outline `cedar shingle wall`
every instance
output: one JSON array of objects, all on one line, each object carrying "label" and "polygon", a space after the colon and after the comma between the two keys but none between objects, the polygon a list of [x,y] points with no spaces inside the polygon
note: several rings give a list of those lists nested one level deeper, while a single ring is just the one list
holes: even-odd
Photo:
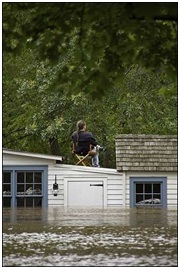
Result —
[{"label": "cedar shingle wall", "polygon": [[136,171],[177,171],[177,135],[171,135],[170,136],[164,135],[129,135],[124,134],[120,135],[116,138],[116,167],[118,171],[125,171],[129,170]]}]

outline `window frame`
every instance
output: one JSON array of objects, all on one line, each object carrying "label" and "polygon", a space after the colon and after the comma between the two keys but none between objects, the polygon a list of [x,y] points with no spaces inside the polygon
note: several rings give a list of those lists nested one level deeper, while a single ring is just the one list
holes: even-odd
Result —
[{"label": "window frame", "polygon": [[2,186],[6,185],[10,185],[10,194],[4,194],[4,190],[3,193],[3,197],[12,197],[12,172],[10,171],[5,171],[7,170],[3,171],[3,175],[5,173],[10,173],[10,183],[5,182],[1,182],[4,184]]},{"label": "window frame", "polygon": [[[167,208],[167,177],[130,177],[130,207],[156,207]],[[136,185],[137,183],[142,184],[160,184],[161,188],[160,194],[161,196],[161,204],[136,204]],[[153,192],[153,190],[151,194],[155,194]]]},{"label": "window frame", "polygon": [[[11,172],[11,207],[17,207],[17,199],[20,198],[42,198],[42,203],[41,207],[47,207],[48,205],[48,166],[44,165],[40,165],[36,166],[32,165],[19,166],[21,165],[15,166],[17,165],[13,165],[9,166],[3,166],[3,172]],[[23,172],[42,172],[42,191],[41,195],[17,195],[17,173],[18,171]],[[4,195],[3,198],[5,197]],[[34,200],[33,203],[34,205]]]},{"label": "window frame", "polygon": [[[6,170],[4,170],[2,175],[4,175],[4,173],[9,173],[10,175],[10,183],[4,183],[3,179],[2,182],[2,201],[3,207],[10,207],[3,204],[6,203],[4,202],[6,198],[6,200],[7,202],[7,199],[10,199],[10,203],[9,201],[10,205],[12,202],[12,171]],[[10,194],[4,194],[4,185],[10,185]]]}]

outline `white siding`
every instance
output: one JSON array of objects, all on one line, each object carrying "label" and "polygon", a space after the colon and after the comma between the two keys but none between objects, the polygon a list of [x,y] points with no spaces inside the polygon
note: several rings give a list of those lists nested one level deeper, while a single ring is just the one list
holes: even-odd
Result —
[{"label": "white siding", "polygon": [[[64,187],[63,170],[60,171],[59,169],[55,167],[50,165],[48,168],[48,206],[64,206]],[[55,182],[55,175],[57,175],[57,182],[59,186],[59,192],[57,196],[54,196],[52,191],[54,180]]]},{"label": "white siding", "polygon": [[122,175],[118,173],[118,175],[110,176],[108,177],[107,190],[107,199],[108,207],[117,207],[124,206],[124,198],[123,191],[124,193],[123,184],[123,175]]},{"label": "white siding", "polygon": [[[48,175],[48,206],[66,206],[66,189],[67,185],[66,180],[89,180],[93,181],[98,180],[102,180],[104,183],[104,196],[105,200],[104,201],[105,207],[116,207],[123,206],[124,203],[123,198],[123,175],[114,170],[104,169],[91,168],[81,167],[76,168],[75,166],[65,165],[58,165],[54,166],[49,166]],[[59,185],[59,194],[56,196],[53,195],[52,190],[53,182],[54,184],[55,175],[57,175],[57,182]]]},{"label": "white siding", "polygon": [[168,206],[171,207],[177,207],[177,174],[175,173],[170,173],[167,180],[167,198]]},{"label": "white siding", "polygon": [[129,178],[132,177],[167,177],[167,208],[177,208],[177,173],[175,172],[135,172],[131,172],[131,171],[126,173],[126,177],[125,194],[125,199],[126,207],[129,207],[130,205],[130,183]]}]

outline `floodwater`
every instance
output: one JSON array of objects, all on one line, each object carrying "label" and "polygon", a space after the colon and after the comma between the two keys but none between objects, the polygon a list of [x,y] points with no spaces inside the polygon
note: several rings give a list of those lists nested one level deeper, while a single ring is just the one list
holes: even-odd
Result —
[{"label": "floodwater", "polygon": [[42,266],[125,266],[159,266],[170,267],[177,266],[177,211],[173,210],[155,209],[151,208],[129,209],[70,208],[59,208],[58,207],[45,209],[19,208],[14,209],[6,208],[3,209],[3,266],[29,266],[33,267]]}]

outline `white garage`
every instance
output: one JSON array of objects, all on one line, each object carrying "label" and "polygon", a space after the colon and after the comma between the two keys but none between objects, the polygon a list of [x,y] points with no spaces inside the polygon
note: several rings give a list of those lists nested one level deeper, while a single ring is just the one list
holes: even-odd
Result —
[{"label": "white garage", "polygon": [[[62,156],[46,155],[33,153],[13,151],[14,150],[3,149],[3,206],[20,207],[31,207],[40,206],[44,207],[51,206],[74,207],[97,207],[101,208],[114,207],[123,207],[124,203],[124,193],[123,184],[124,176],[115,169],[97,168],[62,164],[58,163],[62,160]],[[55,181],[57,186],[56,190],[54,192],[54,187]]]}]

